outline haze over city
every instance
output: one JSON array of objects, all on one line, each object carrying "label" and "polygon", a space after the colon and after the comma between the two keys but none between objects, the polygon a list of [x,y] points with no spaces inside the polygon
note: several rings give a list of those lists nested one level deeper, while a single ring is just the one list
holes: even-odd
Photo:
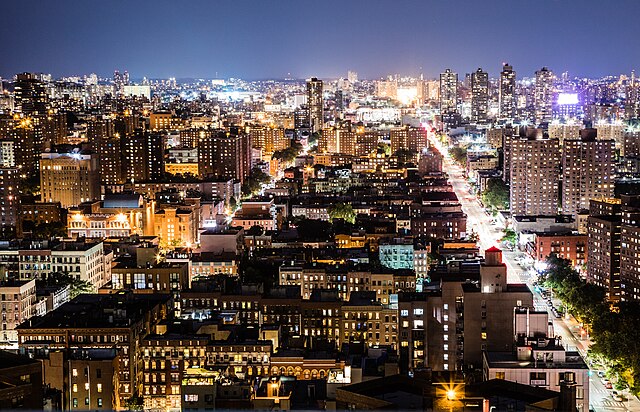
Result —
[{"label": "haze over city", "polygon": [[127,67],[134,78],[201,77],[234,77],[253,79],[318,76],[335,79],[348,70],[357,70],[363,78],[376,78],[394,73],[434,77],[446,66],[465,73],[482,66],[494,76],[507,61],[529,76],[542,65],[578,76],[596,77],[629,72],[640,65],[637,42],[640,32],[636,19],[640,11],[640,3],[632,0],[606,2],[597,0],[571,1],[543,0],[534,2],[501,0],[485,1],[336,1],[201,1],[178,2],[163,0],[130,2],[61,0],[55,2],[27,0],[3,2],[1,10],[6,22],[0,27],[3,54],[0,63],[0,75],[6,77],[20,71],[47,72],[61,77],[94,72],[104,76],[117,67]]}]

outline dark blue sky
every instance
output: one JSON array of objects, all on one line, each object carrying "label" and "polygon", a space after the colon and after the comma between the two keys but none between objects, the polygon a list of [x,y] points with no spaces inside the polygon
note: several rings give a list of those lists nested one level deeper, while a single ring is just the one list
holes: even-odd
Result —
[{"label": "dark blue sky", "polygon": [[56,76],[95,73],[108,76],[115,69],[128,70],[132,77],[215,77],[270,78],[318,76],[323,77],[345,76],[348,69],[357,70],[361,77],[373,78],[393,73],[418,74],[421,66],[425,76],[434,76],[448,66],[461,74],[482,67],[495,77],[503,61],[510,62],[521,76],[529,76],[544,64],[556,72],[569,71],[570,75],[595,76],[624,73],[640,68],[640,0],[384,0],[252,0],[155,0],[151,1],[97,0],[3,0],[0,4],[0,76],[7,77],[22,71],[48,72]]}]

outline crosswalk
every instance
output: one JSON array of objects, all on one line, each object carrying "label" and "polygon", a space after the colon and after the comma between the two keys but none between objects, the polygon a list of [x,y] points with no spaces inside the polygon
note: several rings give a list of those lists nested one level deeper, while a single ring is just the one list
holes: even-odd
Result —
[{"label": "crosswalk", "polygon": [[618,409],[625,409],[625,407],[624,402],[615,401],[611,399],[602,399],[602,400],[598,406],[599,406],[605,410]]}]

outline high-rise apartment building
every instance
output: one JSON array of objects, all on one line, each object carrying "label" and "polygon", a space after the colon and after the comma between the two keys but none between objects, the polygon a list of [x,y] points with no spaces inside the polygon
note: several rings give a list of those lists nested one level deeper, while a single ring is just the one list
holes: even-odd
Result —
[{"label": "high-rise apartment building", "polygon": [[125,175],[123,165],[122,145],[123,141],[118,135],[110,138],[103,138],[99,140],[96,149],[98,153],[99,160],[100,178],[102,184],[109,185],[115,185],[125,183]]},{"label": "high-rise apartment building", "polygon": [[426,128],[405,126],[404,127],[391,129],[390,134],[391,152],[392,154],[402,149],[411,151],[415,153],[422,153],[423,150],[428,147],[428,134]]},{"label": "high-rise apartment building", "polygon": [[46,92],[45,86],[41,80],[33,73],[22,73],[17,75],[16,80],[14,84],[15,102],[16,109],[19,109],[23,114],[31,116],[36,115],[43,115],[47,113],[48,109],[48,96]]},{"label": "high-rise apartment building", "polygon": [[558,209],[560,164],[561,156],[559,141],[555,139],[546,139],[528,138],[513,140],[510,145],[510,180],[511,184],[510,197],[511,212],[513,216],[522,215],[557,215]]},{"label": "high-rise apartment building", "polygon": [[208,135],[199,141],[198,151],[199,157],[199,174],[204,177],[210,177],[234,179],[243,182],[245,178],[249,176],[251,169],[251,140],[249,135],[236,128],[232,128],[230,132],[220,131],[211,135]]},{"label": "high-rise apartment building", "polygon": [[579,211],[588,209],[590,199],[598,199],[609,198],[614,195],[615,163],[615,142],[611,140],[597,140],[593,129],[586,129],[581,131],[582,139],[564,139],[562,158],[562,213],[576,217]]},{"label": "high-rise apartment building", "polygon": [[543,68],[535,72],[535,94],[534,98],[535,120],[540,123],[544,122],[548,122],[552,120],[553,81],[554,79],[553,72],[546,67]]},{"label": "high-rise apartment building", "polygon": [[263,155],[271,155],[277,151],[283,150],[290,146],[290,139],[285,135],[285,131],[283,127],[260,126],[251,126],[249,132],[251,139],[252,147],[257,148],[262,150]]},{"label": "high-rise apartment building", "polygon": [[80,203],[100,198],[100,189],[99,172],[97,158],[91,151],[83,150],[66,146],[60,146],[41,154],[40,171],[41,197],[44,202],[59,202],[63,208],[67,208],[79,205]]},{"label": "high-rise apartment building", "polygon": [[457,97],[458,77],[457,73],[452,72],[451,69],[447,69],[442,73],[440,75],[440,111],[443,123],[448,126],[454,125],[456,120],[458,98]]},{"label": "high-rise apartment building", "polygon": [[471,75],[471,87],[472,91],[471,110],[471,121],[480,124],[486,123],[488,114],[489,84],[489,78],[488,73],[479,68]]},{"label": "high-rise apartment building", "polygon": [[621,219],[620,242],[620,299],[627,301],[633,300],[637,301],[640,300],[640,272],[637,271],[640,266],[640,199],[636,196],[629,196],[621,195]]},{"label": "high-rise apartment building", "polygon": [[147,181],[148,179],[146,155],[147,157],[147,140],[142,132],[127,137],[122,141],[123,151],[123,158],[124,174],[126,182],[134,182]]},{"label": "high-rise apartment building", "polygon": [[587,224],[588,242],[588,254],[586,276],[588,282],[605,288],[608,299],[612,301],[620,300],[620,252],[621,230],[621,200],[616,198],[607,199],[591,199]]},{"label": "high-rise apartment building", "polygon": [[499,117],[505,119],[514,119],[516,116],[517,101],[516,96],[516,73],[511,65],[504,63],[500,76],[499,99]]},{"label": "high-rise apartment building", "polygon": [[353,156],[366,156],[372,153],[376,149],[378,142],[378,135],[376,131],[372,130],[368,130],[363,127],[356,127],[349,124],[324,129],[323,134],[318,141],[318,148],[320,153],[336,153],[345,154]]},{"label": "high-rise apartment building", "polygon": [[312,133],[322,130],[324,121],[323,118],[324,114],[323,99],[323,81],[314,77],[307,80],[307,95],[309,111],[309,124]]},{"label": "high-rise apartment building", "polygon": [[20,178],[18,169],[14,167],[0,167],[0,233],[4,234],[5,231],[16,227],[20,204],[19,197],[20,193],[19,188]]},{"label": "high-rise apartment building", "polygon": [[41,125],[41,117],[28,117],[15,115],[17,116],[7,117],[0,119],[0,135],[3,139],[3,159],[11,158],[13,163],[20,171],[21,176],[26,177],[37,171],[41,151],[44,145],[44,134]]}]

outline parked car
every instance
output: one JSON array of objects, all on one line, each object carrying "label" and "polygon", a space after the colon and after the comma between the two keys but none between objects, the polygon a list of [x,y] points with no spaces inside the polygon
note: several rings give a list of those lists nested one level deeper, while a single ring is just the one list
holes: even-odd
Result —
[{"label": "parked car", "polygon": [[622,402],[624,399],[622,395],[616,391],[612,391],[612,398],[616,401]]},{"label": "parked car", "polygon": [[604,378],[605,374],[604,371],[598,371],[597,373],[598,377],[603,378]]},{"label": "parked car", "polygon": [[607,381],[605,384],[605,388],[608,389],[612,389],[613,387],[611,382]]}]

